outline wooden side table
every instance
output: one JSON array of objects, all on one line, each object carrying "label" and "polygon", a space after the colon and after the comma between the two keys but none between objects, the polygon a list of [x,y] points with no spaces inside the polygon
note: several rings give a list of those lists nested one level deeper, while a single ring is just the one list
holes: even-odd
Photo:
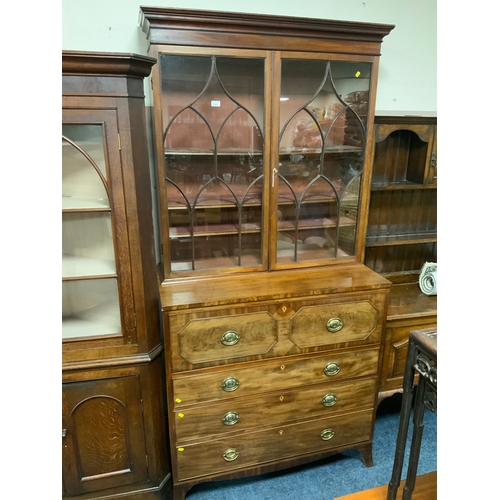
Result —
[{"label": "wooden side table", "polygon": [[437,414],[437,328],[410,331],[408,351],[403,382],[403,395],[392,477],[388,487],[387,500],[395,500],[401,477],[411,411],[412,397],[412,392],[415,374],[419,375],[413,413],[413,430],[406,483],[403,490],[402,500],[410,500],[414,489],[423,431],[423,416],[426,408]]}]

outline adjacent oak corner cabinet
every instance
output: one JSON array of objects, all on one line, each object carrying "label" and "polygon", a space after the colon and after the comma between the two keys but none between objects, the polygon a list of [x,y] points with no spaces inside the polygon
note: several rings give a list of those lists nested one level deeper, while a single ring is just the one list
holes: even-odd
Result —
[{"label": "adjacent oak corner cabinet", "polygon": [[150,54],[158,60],[152,71],[156,163],[157,167],[163,271],[160,289],[166,351],[166,376],[174,500],[182,500],[193,485],[205,481],[246,476],[272,471],[318,459],[349,448],[358,448],[366,465],[372,465],[371,452],[380,360],[390,282],[363,265],[373,143],[372,139],[377,75],[382,40],[395,26],[302,18],[148,7],[141,7],[143,29],[150,41]]},{"label": "adjacent oak corner cabinet", "polygon": [[386,338],[380,384],[380,400],[397,392],[401,392],[410,330],[437,327],[437,297],[424,295],[419,288],[419,272],[425,262],[437,262],[437,118],[420,116],[376,116],[374,135],[375,148],[373,162],[372,181],[366,240],[365,264],[394,283],[389,296]]},{"label": "adjacent oak corner cabinet", "polygon": [[167,439],[164,397],[164,378],[158,290],[153,238],[152,199],[147,149],[143,78],[150,74],[154,59],[142,56],[68,51],[62,54],[62,415],[63,497],[83,499],[100,498],[166,499],[172,482],[165,443]]}]

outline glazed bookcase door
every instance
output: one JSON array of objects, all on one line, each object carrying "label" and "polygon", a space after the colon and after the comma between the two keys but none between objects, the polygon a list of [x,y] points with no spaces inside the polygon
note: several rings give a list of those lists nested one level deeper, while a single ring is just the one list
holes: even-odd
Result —
[{"label": "glazed bookcase door", "polygon": [[120,173],[120,161],[119,144],[116,116],[114,111],[83,111],[64,110],[62,129],[62,336],[64,341],[117,337],[130,338],[134,331],[132,300],[130,294],[131,277],[128,261],[122,257],[128,255],[126,222],[123,215],[123,188]]},{"label": "glazed bookcase door", "polygon": [[160,53],[158,57],[159,77],[161,92],[161,146],[157,144],[161,152],[157,159],[160,169],[159,183],[162,203],[162,227],[168,238],[163,239],[164,262],[169,262],[171,273],[199,273],[229,268],[238,269],[262,269],[265,259],[264,203],[265,133],[266,110],[265,87],[265,52],[247,53],[243,58],[244,51],[218,53],[210,50],[193,55],[192,51],[184,53]]},{"label": "glazed bookcase door", "polygon": [[362,176],[364,169],[372,64],[368,62],[352,62],[310,57],[306,60],[282,54],[281,63],[281,83],[279,95],[279,146],[277,166],[274,170],[272,182],[276,186],[274,206],[277,206],[275,259],[277,267],[287,267],[291,265],[329,263],[333,260],[355,258],[357,247],[358,217],[361,198]]}]

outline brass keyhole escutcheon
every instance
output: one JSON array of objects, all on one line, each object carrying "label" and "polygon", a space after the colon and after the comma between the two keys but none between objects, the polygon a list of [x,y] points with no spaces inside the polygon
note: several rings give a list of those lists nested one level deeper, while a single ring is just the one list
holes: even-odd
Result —
[{"label": "brass keyhole escutcheon", "polygon": [[281,435],[283,435],[283,431],[284,432],[281,428],[279,431],[280,436]]},{"label": "brass keyhole escutcheon", "polygon": [[229,461],[233,461],[237,459],[239,455],[239,453],[236,449],[232,448],[226,449],[223,455],[224,460]]},{"label": "brass keyhole escutcheon", "polygon": [[334,394],[329,393],[331,394],[326,394],[322,399],[322,405],[326,407],[330,407],[335,405],[337,401],[337,396]]},{"label": "brass keyhole escutcheon", "polygon": [[285,313],[287,309],[287,307],[286,306],[282,306],[281,311],[282,309],[282,313]]},{"label": "brass keyhole escutcheon", "polygon": [[279,400],[281,401],[279,402],[283,402],[284,400],[284,396],[280,396]]},{"label": "brass keyhole escutcheon", "polygon": [[240,383],[237,379],[233,377],[229,377],[224,380],[221,385],[222,390],[229,392],[235,391],[239,387]]},{"label": "brass keyhole escutcheon", "polygon": [[283,372],[285,369],[285,365],[281,365],[280,368]]},{"label": "brass keyhole escutcheon", "polygon": [[333,362],[329,362],[325,367],[323,371],[324,371],[325,375],[329,376],[333,376],[340,372],[340,367],[337,363]]},{"label": "brass keyhole escutcheon", "polygon": [[326,429],[321,432],[321,438],[322,440],[327,441],[333,438],[335,433],[334,432],[332,429]]},{"label": "brass keyhole escutcheon", "polygon": [[227,331],[222,335],[220,340],[223,345],[227,346],[231,346],[236,344],[239,342],[240,338],[239,334],[235,331],[231,330]]},{"label": "brass keyhole escutcheon", "polygon": [[331,318],[327,321],[326,328],[329,332],[333,333],[337,332],[341,330],[343,326],[343,321],[339,318]]}]

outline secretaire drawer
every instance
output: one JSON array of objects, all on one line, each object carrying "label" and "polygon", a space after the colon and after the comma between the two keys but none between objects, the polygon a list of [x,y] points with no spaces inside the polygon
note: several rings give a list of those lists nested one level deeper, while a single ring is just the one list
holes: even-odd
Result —
[{"label": "secretaire drawer", "polygon": [[335,417],[323,418],[300,423],[277,426],[263,431],[249,432],[218,440],[212,440],[195,444],[176,447],[176,456],[178,480],[184,480],[221,472],[228,472],[242,468],[315,452],[315,453],[348,446],[370,440],[373,409]]},{"label": "secretaire drawer", "polygon": [[174,342],[181,357],[193,365],[201,363],[230,358],[238,358],[244,356],[256,356],[265,353],[270,350],[277,341],[278,333],[278,321],[267,311],[257,311],[249,313],[239,313],[233,310],[232,313],[223,313],[219,316],[203,317],[187,314],[175,316],[170,319],[171,334],[175,335]]},{"label": "secretaire drawer", "polygon": [[283,424],[302,419],[337,415],[347,412],[374,407],[375,376],[373,376],[368,378],[334,382],[334,381],[287,390],[270,392],[249,397],[235,398],[218,403],[195,405],[178,409],[174,412],[175,432],[175,442],[178,444],[186,440],[201,439],[211,436],[216,437],[269,425]]},{"label": "secretaire drawer", "polygon": [[380,315],[379,311],[370,300],[358,300],[349,302],[339,302],[317,305],[306,305],[300,308],[290,320],[290,330],[291,340],[300,348],[362,341],[370,338],[371,343],[380,339],[381,328],[378,328]]},{"label": "secretaire drawer", "polygon": [[377,370],[379,352],[378,348],[336,353],[330,353],[326,355],[297,358],[285,358],[215,370],[207,373],[177,375],[173,377],[174,401],[175,407],[189,404],[221,400],[257,393],[266,390],[279,390],[328,381],[373,375]]}]

